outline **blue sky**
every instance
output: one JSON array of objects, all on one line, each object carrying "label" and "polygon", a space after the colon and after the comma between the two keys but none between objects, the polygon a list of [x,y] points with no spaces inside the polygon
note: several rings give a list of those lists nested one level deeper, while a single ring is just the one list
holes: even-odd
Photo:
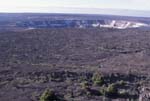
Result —
[{"label": "blue sky", "polygon": [[114,10],[120,9],[137,10],[143,10],[150,11],[150,0],[0,0],[0,12],[41,12],[58,13],[106,13],[104,12],[99,11],[99,9],[116,9]]}]

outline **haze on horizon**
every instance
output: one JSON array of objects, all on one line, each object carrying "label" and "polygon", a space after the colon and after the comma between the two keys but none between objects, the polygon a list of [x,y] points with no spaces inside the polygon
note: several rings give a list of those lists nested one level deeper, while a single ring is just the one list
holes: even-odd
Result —
[{"label": "haze on horizon", "polygon": [[150,0],[0,0],[0,12],[25,12],[44,13],[73,13],[90,14],[105,14],[122,15],[141,16],[150,17]]}]

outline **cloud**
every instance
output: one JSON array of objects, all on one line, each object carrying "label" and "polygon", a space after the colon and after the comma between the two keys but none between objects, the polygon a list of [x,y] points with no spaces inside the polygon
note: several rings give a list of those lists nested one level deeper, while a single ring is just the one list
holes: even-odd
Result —
[{"label": "cloud", "polygon": [[[77,8],[101,8],[122,9],[126,9],[133,10],[131,9],[140,10],[149,10],[150,12],[150,0],[0,0],[0,12],[5,11],[37,11],[48,11],[55,7],[60,7]],[[75,10],[71,9],[69,9],[66,11],[70,10],[70,12]],[[55,11],[59,9],[53,9]]]}]

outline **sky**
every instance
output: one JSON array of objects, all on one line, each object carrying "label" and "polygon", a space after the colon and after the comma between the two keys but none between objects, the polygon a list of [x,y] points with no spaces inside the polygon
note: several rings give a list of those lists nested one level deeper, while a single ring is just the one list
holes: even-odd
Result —
[{"label": "sky", "polygon": [[[56,13],[92,13],[92,14],[99,13],[110,13],[112,12],[107,10],[118,10],[122,9],[127,10],[137,10],[146,11],[150,12],[150,0],[0,0],[0,12],[31,12]],[[103,9],[106,9],[107,11],[108,12],[104,12]],[[100,10],[101,8],[101,12]]]}]

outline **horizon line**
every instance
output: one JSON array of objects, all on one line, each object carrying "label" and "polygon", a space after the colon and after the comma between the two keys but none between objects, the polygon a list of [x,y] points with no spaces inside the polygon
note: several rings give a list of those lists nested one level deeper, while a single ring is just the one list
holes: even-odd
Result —
[{"label": "horizon line", "polygon": [[150,16],[138,16],[134,15],[136,16],[132,15],[128,15],[114,14],[101,14],[103,13],[99,14],[95,13],[96,14],[90,13],[67,13],[63,12],[65,13],[59,12],[54,13],[52,12],[31,12],[33,11],[29,12],[28,11],[20,12],[1,12],[0,10],[0,14],[58,14],[71,15],[89,15],[102,16],[114,16],[127,17],[137,17],[146,18],[150,18]]}]

